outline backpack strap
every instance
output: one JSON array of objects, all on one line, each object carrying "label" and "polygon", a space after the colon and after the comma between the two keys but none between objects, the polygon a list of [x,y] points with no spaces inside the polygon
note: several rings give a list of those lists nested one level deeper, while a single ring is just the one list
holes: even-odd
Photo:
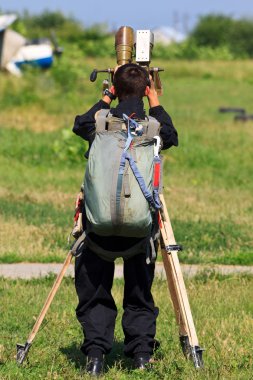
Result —
[{"label": "backpack strap", "polygon": [[147,127],[146,134],[148,138],[153,138],[155,136],[159,135],[160,128],[160,124],[154,117],[150,116],[148,118],[148,123]]},{"label": "backpack strap", "polygon": [[106,130],[107,118],[108,114],[110,113],[110,109],[102,109],[98,111],[97,111],[95,115],[96,127],[96,132],[102,132]]},{"label": "backpack strap", "polygon": [[[110,113],[110,109],[102,109],[98,111],[97,111],[95,115],[96,125],[96,133],[105,131],[106,130],[113,131],[122,130],[126,130],[126,127],[125,123],[122,119],[115,117]],[[143,122],[144,128],[143,132],[148,138],[152,138],[155,136],[159,135],[160,128],[160,124],[154,117],[150,116],[148,116],[146,120]],[[140,124],[142,124],[142,121],[140,121]]]}]

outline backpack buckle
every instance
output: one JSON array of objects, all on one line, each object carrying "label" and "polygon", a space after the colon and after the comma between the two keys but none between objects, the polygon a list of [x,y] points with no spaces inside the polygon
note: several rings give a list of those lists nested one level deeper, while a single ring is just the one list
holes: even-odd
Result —
[{"label": "backpack buckle", "polygon": [[161,138],[158,136],[154,136],[155,143],[154,146],[154,157],[159,157],[159,152],[161,145]]}]

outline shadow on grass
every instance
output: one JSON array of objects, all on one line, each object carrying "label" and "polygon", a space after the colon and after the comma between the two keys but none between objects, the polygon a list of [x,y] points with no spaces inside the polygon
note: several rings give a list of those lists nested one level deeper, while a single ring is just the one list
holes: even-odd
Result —
[{"label": "shadow on grass", "polygon": [[[124,356],[123,349],[123,342],[115,341],[113,345],[112,351],[106,356],[105,365],[105,373],[111,368],[116,366],[123,370],[132,370],[132,360]],[[81,351],[80,347],[77,344],[73,343],[71,345],[64,347],[60,347],[60,352],[64,354],[70,362],[74,363],[75,367],[79,369],[85,366],[86,361],[86,357]]]},{"label": "shadow on grass", "polygon": [[110,353],[106,358],[106,365],[108,369],[116,366],[123,370],[127,371],[133,369],[132,364],[132,360],[124,355],[123,350],[124,346],[123,342],[119,341],[114,341],[113,347],[111,352]]},{"label": "shadow on grass", "polygon": [[84,366],[85,364],[85,358],[78,345],[74,343],[71,344],[71,345],[64,347],[60,347],[60,352],[64,354],[70,362],[74,363],[76,368],[80,368]]}]

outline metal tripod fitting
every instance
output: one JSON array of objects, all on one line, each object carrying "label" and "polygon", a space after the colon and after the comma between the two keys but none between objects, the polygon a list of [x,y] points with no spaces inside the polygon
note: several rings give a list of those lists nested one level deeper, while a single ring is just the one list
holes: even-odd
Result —
[{"label": "metal tripod fitting", "polygon": [[91,82],[95,82],[97,78],[97,74],[100,73],[108,73],[110,77],[111,75],[111,81],[113,76],[114,70],[114,68],[108,68],[106,69],[100,70],[94,69],[90,75],[90,80]]},{"label": "metal tripod fitting", "polygon": [[189,337],[187,336],[180,336],[180,342],[182,349],[183,353],[186,358],[187,359],[192,361],[196,369],[203,368],[204,364],[203,361],[202,354],[204,350],[198,346],[191,346],[189,341]]},{"label": "metal tripod fitting", "polygon": [[30,348],[32,344],[32,343],[27,342],[23,345],[22,344],[18,344],[16,345],[17,349],[17,354],[16,359],[18,364],[22,364],[28,354]]},{"label": "metal tripod fitting", "polygon": [[173,251],[182,251],[183,249],[183,247],[181,245],[177,244],[171,244],[166,246],[165,245],[165,249],[168,254],[169,254]]}]

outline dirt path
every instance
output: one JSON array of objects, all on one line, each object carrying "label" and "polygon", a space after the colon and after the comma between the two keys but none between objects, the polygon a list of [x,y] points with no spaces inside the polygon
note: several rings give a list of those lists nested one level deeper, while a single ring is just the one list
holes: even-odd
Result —
[{"label": "dirt path", "polygon": [[[16,264],[0,264],[0,277],[16,279],[14,278],[21,278],[26,279],[37,278],[45,276],[51,273],[58,274],[63,264],[56,264],[26,263],[20,263]],[[181,264],[181,266],[184,276],[188,277],[192,277],[205,269],[212,269],[219,273],[226,275],[236,273],[246,273],[253,274],[253,266],[214,265],[195,265]],[[156,275],[165,278],[165,274],[164,269],[162,263],[156,263]],[[115,273],[115,278],[121,278],[123,275],[123,269],[121,264],[116,264]],[[66,275],[74,276],[74,267],[72,263],[67,271]]]}]

